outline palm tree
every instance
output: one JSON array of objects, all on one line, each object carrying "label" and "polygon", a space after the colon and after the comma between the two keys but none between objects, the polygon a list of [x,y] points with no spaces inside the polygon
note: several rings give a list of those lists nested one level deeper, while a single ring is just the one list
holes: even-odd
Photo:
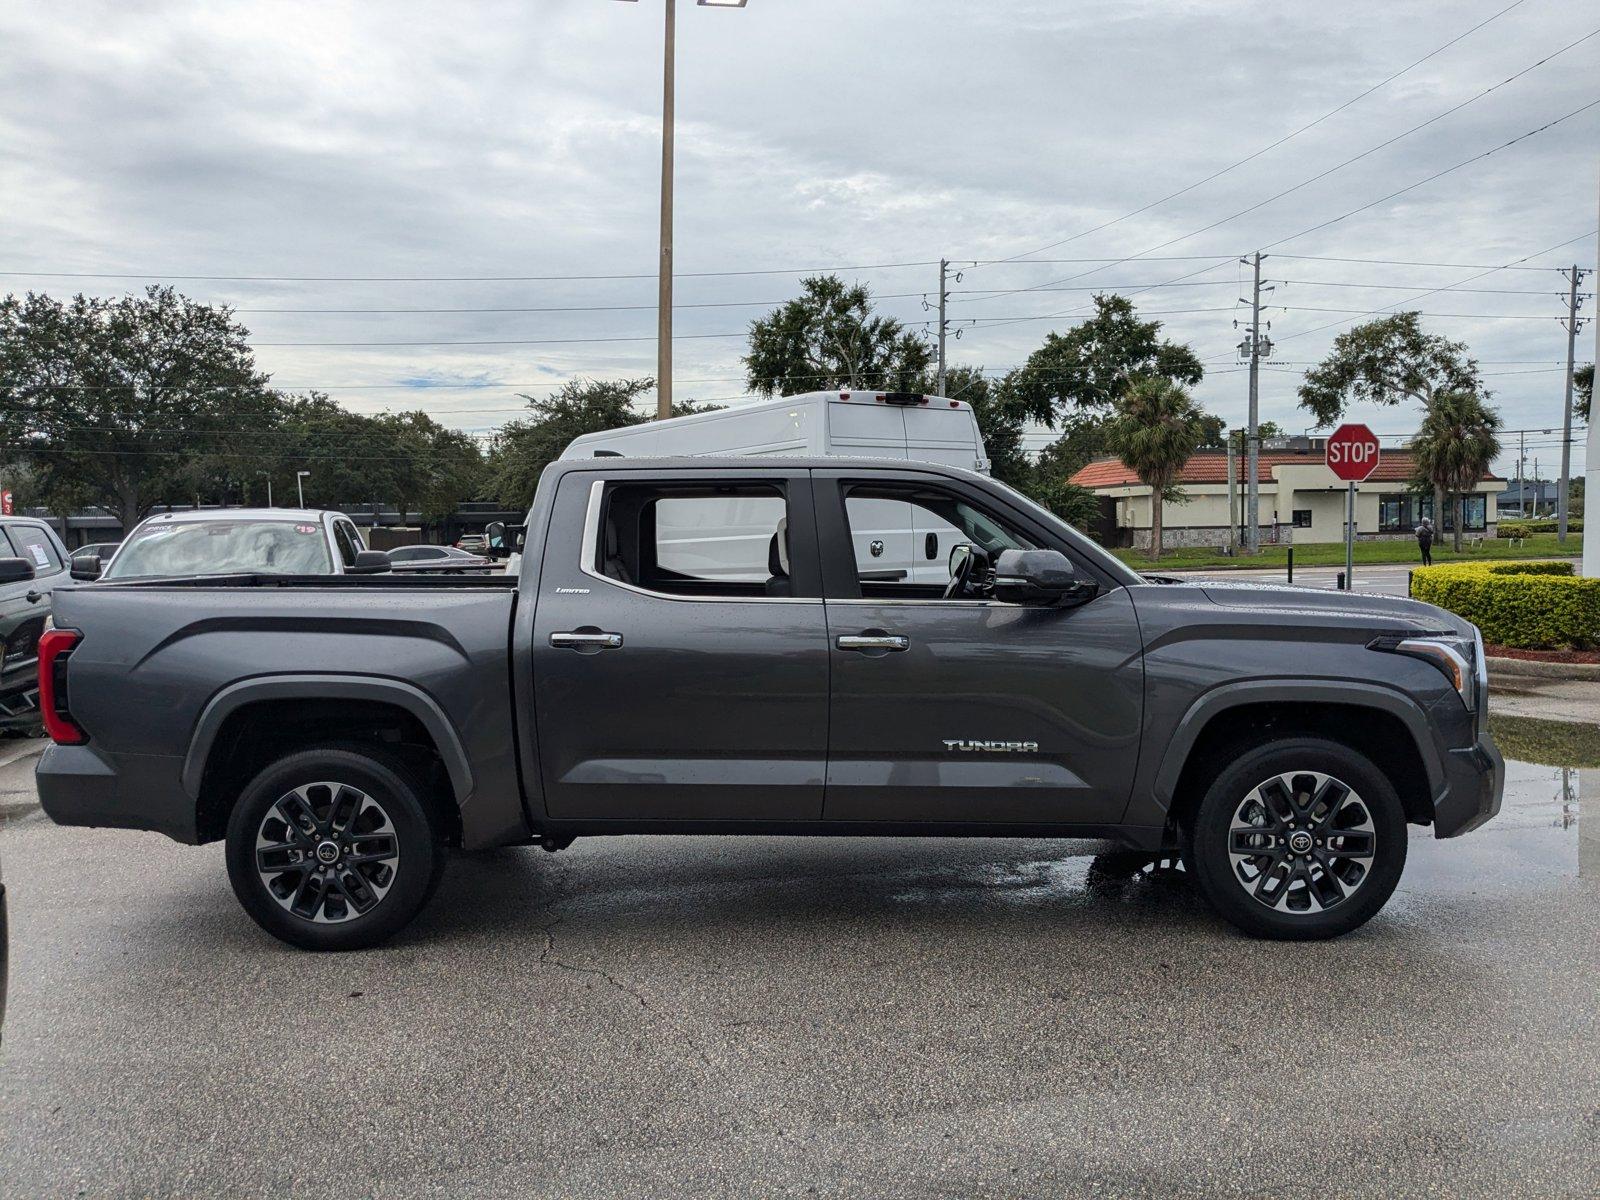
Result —
[{"label": "palm tree", "polygon": [[1501,449],[1497,432],[1503,422],[1480,393],[1470,390],[1443,391],[1433,397],[1412,445],[1420,475],[1434,486],[1436,496],[1449,493],[1454,505],[1454,550],[1461,551],[1464,520],[1464,493],[1473,490]]},{"label": "palm tree", "polygon": [[1144,376],[1134,378],[1124,394],[1118,414],[1107,424],[1107,444],[1152,492],[1152,532],[1151,559],[1159,560],[1162,542],[1162,503],[1184,465],[1206,437],[1206,415],[1182,386],[1164,377]]}]

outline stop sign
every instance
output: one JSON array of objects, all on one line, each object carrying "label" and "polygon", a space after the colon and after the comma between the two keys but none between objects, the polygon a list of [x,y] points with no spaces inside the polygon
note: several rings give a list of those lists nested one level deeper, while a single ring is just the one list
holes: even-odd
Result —
[{"label": "stop sign", "polygon": [[1379,461],[1379,439],[1363,424],[1345,424],[1336,429],[1327,439],[1325,449],[1325,463],[1341,481],[1357,484],[1367,479],[1375,470]]}]

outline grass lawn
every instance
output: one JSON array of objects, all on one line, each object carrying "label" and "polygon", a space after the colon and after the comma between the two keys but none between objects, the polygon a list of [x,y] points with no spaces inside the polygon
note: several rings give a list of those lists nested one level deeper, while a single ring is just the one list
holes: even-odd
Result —
[{"label": "grass lawn", "polygon": [[[1181,548],[1165,551],[1155,565],[1144,550],[1118,549],[1112,552],[1135,569],[1167,568],[1281,569],[1286,565],[1287,546],[1263,546],[1258,555],[1229,557],[1209,548]],[[1468,540],[1460,554],[1453,552],[1449,538],[1434,544],[1434,563],[1491,559],[1530,559],[1575,556],[1582,554],[1582,534],[1569,534],[1565,547],[1559,546],[1555,533],[1529,536],[1514,547],[1505,539],[1484,539],[1476,550]],[[1353,553],[1357,564],[1421,563],[1416,540],[1409,538],[1403,540],[1357,541]],[[1295,545],[1294,561],[1296,566],[1344,566],[1345,546],[1340,542]]]}]

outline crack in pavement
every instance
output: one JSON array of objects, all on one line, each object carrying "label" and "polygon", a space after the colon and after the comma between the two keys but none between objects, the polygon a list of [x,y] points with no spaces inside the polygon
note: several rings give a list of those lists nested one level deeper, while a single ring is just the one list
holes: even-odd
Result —
[{"label": "crack in pavement", "polygon": [[545,937],[545,945],[538,958],[539,965],[551,965],[573,973],[595,976],[604,980],[617,990],[635,1000],[645,1012],[669,1024],[706,1067],[711,1068],[713,1064],[705,1052],[695,1040],[672,1015],[652,1005],[642,991],[601,968],[586,966],[569,962],[557,956],[555,952],[555,930],[566,918],[559,918],[549,924],[541,927]]}]

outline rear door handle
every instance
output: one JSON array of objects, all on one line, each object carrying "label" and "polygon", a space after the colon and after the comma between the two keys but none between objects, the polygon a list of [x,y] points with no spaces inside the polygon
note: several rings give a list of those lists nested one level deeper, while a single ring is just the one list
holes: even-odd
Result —
[{"label": "rear door handle", "polygon": [[909,638],[902,635],[840,635],[836,640],[837,649],[849,651],[906,651],[909,647]]},{"label": "rear door handle", "polygon": [[598,649],[619,648],[623,647],[623,637],[620,633],[568,631],[550,633],[549,642],[552,647],[563,647],[579,649]]}]

